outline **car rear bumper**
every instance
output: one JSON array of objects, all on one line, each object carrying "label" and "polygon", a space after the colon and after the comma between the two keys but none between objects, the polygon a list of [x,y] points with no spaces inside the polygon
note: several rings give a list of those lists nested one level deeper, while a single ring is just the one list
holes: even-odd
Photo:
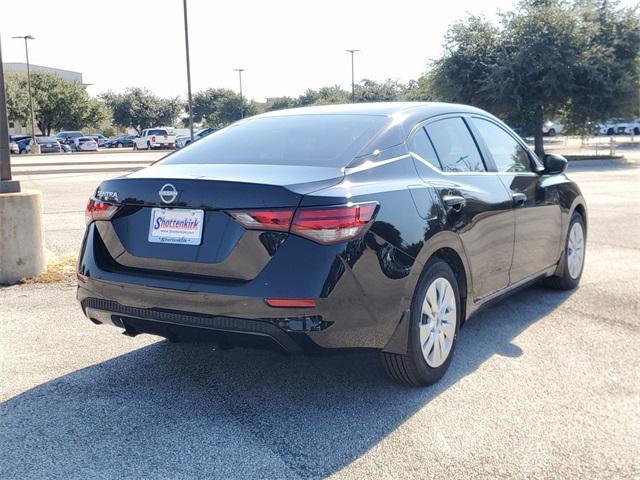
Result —
[{"label": "car rear bumper", "polygon": [[[398,272],[381,269],[381,254],[366,244],[377,247],[376,241],[362,241],[357,249],[352,245],[336,245],[326,249],[326,258],[307,258],[303,263],[298,256],[290,258],[283,247],[276,259],[253,280],[231,283],[194,275],[162,275],[158,273],[121,267],[111,261],[105,264],[100,260],[104,254],[94,243],[95,228],[92,224],[87,232],[80,260],[77,297],[86,316],[94,322],[120,327],[130,334],[149,333],[171,338],[200,339],[206,337],[220,343],[243,344],[248,339],[264,341],[287,351],[325,349],[364,348],[383,349],[388,345],[409,305],[410,297],[406,295],[406,278],[389,274]],[[265,298],[313,299],[317,305],[312,308],[275,308],[266,304]],[[308,240],[293,238],[292,251],[300,253],[299,247]]]}]

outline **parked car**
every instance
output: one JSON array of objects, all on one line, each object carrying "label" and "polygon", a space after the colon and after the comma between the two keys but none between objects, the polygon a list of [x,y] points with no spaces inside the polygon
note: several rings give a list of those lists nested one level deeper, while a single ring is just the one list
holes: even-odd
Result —
[{"label": "parked car", "polygon": [[167,129],[170,135],[172,135],[176,137],[190,136],[190,129],[188,128],[175,128],[171,129]]},{"label": "parked car", "polygon": [[626,134],[640,135],[640,118],[630,121],[625,131]]},{"label": "parked car", "polygon": [[89,134],[88,136],[93,137],[96,142],[98,145],[98,147],[104,147],[106,143],[108,140],[104,135],[97,133],[95,134]]},{"label": "parked car", "polygon": [[134,141],[139,136],[135,135],[121,135],[109,140],[105,143],[105,148],[114,148],[133,147]]},{"label": "parked car", "polygon": [[118,326],[130,337],[146,332],[176,341],[207,340],[226,346],[240,345],[268,346],[294,352],[319,349],[363,348],[380,350],[388,374],[408,385],[429,385],[442,377],[452,361],[460,326],[480,307],[543,278],[553,287],[569,290],[578,286],[583,268],[587,223],[586,204],[577,185],[565,175],[567,160],[551,153],[540,161],[521,139],[497,118],[477,108],[439,103],[379,103],[309,107],[268,113],[238,122],[135,173],[101,182],[86,208],[87,228],[77,270],[77,296],[85,315],[94,323]]},{"label": "parked car", "polygon": [[81,137],[75,137],[74,142],[73,149],[76,151],[98,151],[98,144],[94,138],[90,136],[83,136]]},{"label": "parked car", "polygon": [[553,121],[546,121],[543,126],[543,134],[549,136],[553,136],[561,134],[564,130],[564,125]]},{"label": "parked car", "polygon": [[82,132],[78,131],[62,131],[55,136],[58,138],[59,142],[65,144],[69,145],[73,147],[76,138],[84,136]]},{"label": "parked car", "polygon": [[608,121],[603,124],[596,125],[596,133],[602,135],[609,135],[624,134],[629,125],[629,124],[626,120],[618,118],[619,119],[613,119]]},{"label": "parked car", "polygon": [[19,154],[23,154],[27,153],[27,147],[32,138],[31,136],[26,136],[28,137],[23,137],[18,140],[15,142],[18,147],[18,152]]},{"label": "parked car", "polygon": [[138,150],[145,149],[149,150],[163,148],[169,148],[173,149],[175,145],[175,136],[169,134],[168,130],[163,128],[144,129],[141,136],[133,140],[133,146],[134,150]]},{"label": "parked car", "polygon": [[[208,127],[200,130],[194,133],[194,142],[218,130],[213,128]],[[190,135],[184,136],[176,137],[176,149],[182,148],[191,143],[191,139]]]},{"label": "parked car", "polygon": [[[62,150],[59,142],[57,137],[53,136],[36,136],[35,140],[40,147],[40,153],[60,153]],[[34,140],[30,137],[26,138],[28,139],[23,140],[25,143],[20,153],[26,154],[31,152]]]},{"label": "parked car", "polygon": [[18,144],[14,141],[10,141],[10,153],[13,154],[19,154],[20,152],[20,150]]}]

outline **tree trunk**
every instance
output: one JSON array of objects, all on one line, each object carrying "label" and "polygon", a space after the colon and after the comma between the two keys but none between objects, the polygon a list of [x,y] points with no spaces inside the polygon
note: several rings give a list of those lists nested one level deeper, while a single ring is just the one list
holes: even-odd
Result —
[{"label": "tree trunk", "polygon": [[544,116],[542,107],[538,107],[535,117],[535,127],[534,140],[535,152],[538,157],[542,160],[545,152],[544,151],[543,129],[544,123]]}]

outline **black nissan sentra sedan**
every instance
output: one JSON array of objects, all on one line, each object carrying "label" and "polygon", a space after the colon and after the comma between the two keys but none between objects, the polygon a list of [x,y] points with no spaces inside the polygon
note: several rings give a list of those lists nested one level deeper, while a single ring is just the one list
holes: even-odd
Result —
[{"label": "black nissan sentra sedan", "polygon": [[586,206],[578,186],[565,176],[566,159],[552,154],[540,160],[511,129],[489,113],[468,106],[432,103],[383,103],[312,107],[279,111],[242,120],[182,149],[140,171],[101,183],[86,208],[87,227],[78,268],[78,298],[86,315],[93,323],[115,325],[131,336],[147,332],[175,341],[211,341],[221,346],[245,345],[274,347],[290,352],[324,349],[368,348],[380,350],[387,373],[396,380],[409,385],[429,385],[442,377],[452,360],[459,329],[475,310],[500,296],[542,279],[554,288],[571,289],[578,285],[583,269],[587,223]]}]

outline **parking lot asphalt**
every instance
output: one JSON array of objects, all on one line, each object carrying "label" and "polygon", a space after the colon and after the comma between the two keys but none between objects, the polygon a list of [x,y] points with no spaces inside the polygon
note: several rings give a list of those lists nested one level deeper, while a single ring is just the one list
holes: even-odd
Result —
[{"label": "parking lot asphalt", "polygon": [[[640,474],[640,188],[640,170],[634,165],[590,166],[569,171],[582,188],[589,207],[588,243],[585,270],[579,290],[564,293],[533,286],[475,315],[461,331],[456,356],[444,380],[429,389],[410,389],[392,384],[385,378],[375,352],[320,356],[287,356],[272,352],[238,349],[222,352],[205,345],[174,344],[149,336],[125,337],[115,328],[96,326],[85,320],[74,300],[74,284],[22,285],[0,289],[0,478],[323,478],[638,478]],[[66,176],[35,180],[44,193],[46,234],[60,252],[77,249],[83,230],[82,206],[102,175]]]}]

